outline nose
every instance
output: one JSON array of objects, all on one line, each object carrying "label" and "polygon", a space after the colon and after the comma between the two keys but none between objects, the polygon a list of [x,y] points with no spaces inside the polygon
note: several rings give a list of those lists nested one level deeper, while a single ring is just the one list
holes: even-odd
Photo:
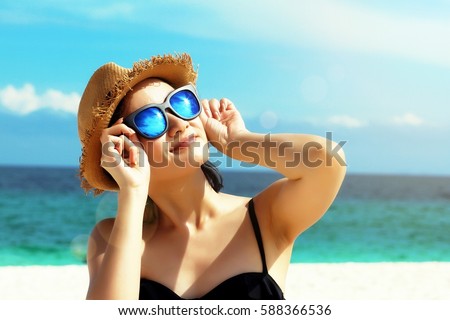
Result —
[{"label": "nose", "polygon": [[167,113],[167,116],[169,121],[168,134],[170,137],[174,137],[177,133],[182,133],[190,126],[189,121],[180,118],[171,113]]}]

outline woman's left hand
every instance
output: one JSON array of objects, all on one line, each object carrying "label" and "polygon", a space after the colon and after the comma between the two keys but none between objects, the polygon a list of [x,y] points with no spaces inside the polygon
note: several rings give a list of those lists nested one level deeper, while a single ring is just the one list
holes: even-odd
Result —
[{"label": "woman's left hand", "polygon": [[245,126],[245,124],[239,112],[231,101],[223,97],[221,100],[213,99],[208,100],[204,99],[201,101],[203,108],[203,110],[200,117],[206,132],[208,139],[214,147],[223,153],[227,155],[227,146],[234,141],[238,140],[241,134],[248,132]]}]

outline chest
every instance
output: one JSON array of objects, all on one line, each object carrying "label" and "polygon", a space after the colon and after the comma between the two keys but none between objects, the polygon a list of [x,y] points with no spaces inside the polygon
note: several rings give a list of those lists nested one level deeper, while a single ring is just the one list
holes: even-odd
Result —
[{"label": "chest", "polygon": [[156,234],[146,245],[143,253],[141,273],[143,278],[153,280],[158,282],[180,295],[189,296],[201,296],[223,281],[238,274],[248,272],[261,272],[263,268],[260,251],[251,221],[247,216],[243,215],[241,219],[234,219],[224,220],[219,223],[209,225],[208,229],[193,235],[188,233],[176,233]]}]

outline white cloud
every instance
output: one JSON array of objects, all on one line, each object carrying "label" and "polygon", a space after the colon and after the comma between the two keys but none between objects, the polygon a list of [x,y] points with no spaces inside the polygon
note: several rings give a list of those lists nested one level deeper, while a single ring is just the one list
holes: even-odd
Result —
[{"label": "white cloud", "polygon": [[[441,11],[434,15],[422,16],[372,8],[370,5],[345,3],[341,1],[323,0],[287,0],[283,1],[261,0],[255,8],[254,2],[231,0],[224,2],[215,2],[200,0],[192,0],[194,4],[210,11],[204,15],[203,24],[199,24],[191,14],[181,21],[175,21],[169,26],[175,30],[199,36],[234,37],[237,33],[241,39],[257,39],[265,42],[269,41],[297,47],[312,46],[335,50],[389,55],[432,64],[450,67],[450,41],[446,41],[450,36],[450,19],[443,19]],[[208,24],[207,32],[203,29]],[[181,27],[189,24],[189,28]]]},{"label": "white cloud", "polygon": [[336,115],[328,118],[327,121],[328,123],[346,127],[349,128],[357,128],[365,126],[364,122],[356,118],[346,115]]},{"label": "white cloud", "polygon": [[0,106],[12,112],[25,115],[40,109],[50,109],[77,114],[78,106],[81,96],[77,93],[73,92],[67,94],[53,89],[49,89],[42,94],[38,94],[32,84],[26,84],[21,88],[17,88],[11,85],[9,85],[2,89],[0,89]]},{"label": "white cloud", "polygon": [[444,40],[450,36],[450,20],[423,18],[385,12],[368,8],[339,4],[335,1],[326,0],[314,1],[314,5],[310,7],[309,17],[308,21],[312,36],[316,38],[319,44],[340,49],[364,52],[387,54],[425,62],[429,62],[450,67],[450,42]]},{"label": "white cloud", "polygon": [[17,89],[10,85],[5,88],[0,90],[0,102],[3,107],[12,111],[22,114],[26,114],[34,111],[39,108],[39,98],[37,97],[33,86],[29,84],[25,84],[22,88]]},{"label": "white cloud", "polygon": [[[260,0],[257,6],[251,1],[230,0],[224,1],[190,0],[188,4],[180,0],[155,1],[149,2],[142,1],[130,3],[123,1],[63,1],[45,0],[35,4],[32,11],[24,9],[24,5],[15,5],[0,11],[0,18],[4,18],[7,23],[26,23],[61,22],[68,19],[74,23],[82,24],[107,20],[111,26],[164,29],[197,37],[201,37],[240,40],[256,39],[265,43],[270,42],[296,47],[312,46],[335,50],[389,55],[442,66],[450,67],[450,25],[450,19],[445,17],[446,4],[430,4],[426,14],[400,12],[390,8],[388,3],[384,9],[371,7],[370,1],[361,1],[305,0]],[[55,17],[55,13],[61,17]]]},{"label": "white cloud", "polygon": [[397,125],[402,125],[419,126],[423,124],[424,122],[424,120],[416,115],[412,113],[405,113],[405,114],[398,116],[396,116],[392,118],[392,122]]}]

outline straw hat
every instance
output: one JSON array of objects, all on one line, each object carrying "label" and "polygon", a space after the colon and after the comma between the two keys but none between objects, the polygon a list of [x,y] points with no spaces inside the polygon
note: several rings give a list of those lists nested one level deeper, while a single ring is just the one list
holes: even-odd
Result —
[{"label": "straw hat", "polygon": [[102,66],[94,72],[87,85],[80,101],[78,113],[78,132],[82,147],[82,154],[80,158],[80,169],[81,187],[87,192],[93,189],[94,194],[99,194],[104,190],[118,191],[118,186],[114,179],[100,166],[100,160],[102,153],[102,146],[100,140],[102,130],[108,127],[111,118],[117,106],[121,100],[133,86],[145,79],[153,77],[160,78],[176,88],[190,83],[195,84],[197,74],[192,65],[191,57],[187,54],[155,56],[147,60],[142,60],[134,63],[132,68],[125,68],[111,62]]}]

